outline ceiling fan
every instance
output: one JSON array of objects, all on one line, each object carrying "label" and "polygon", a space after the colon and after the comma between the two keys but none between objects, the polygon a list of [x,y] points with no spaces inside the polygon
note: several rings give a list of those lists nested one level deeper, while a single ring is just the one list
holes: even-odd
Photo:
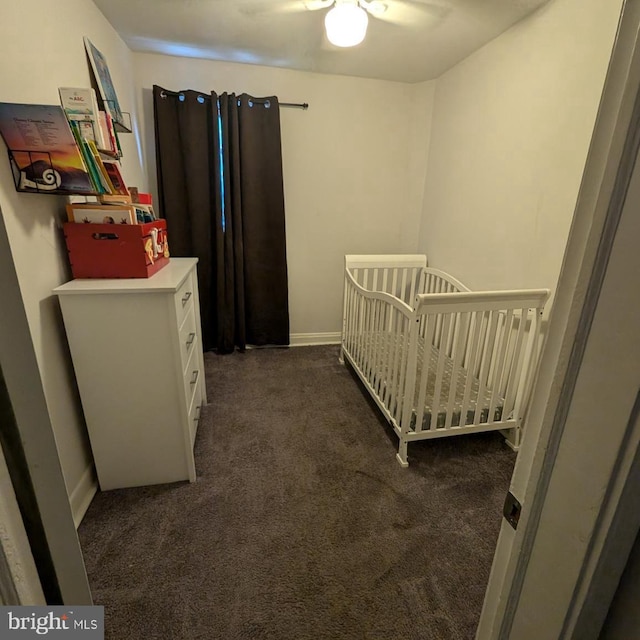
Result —
[{"label": "ceiling fan", "polygon": [[288,13],[308,10],[312,11],[327,10],[324,21],[327,38],[331,44],[340,47],[352,47],[361,43],[365,37],[369,21],[369,17],[404,26],[424,24],[426,19],[431,23],[445,17],[450,8],[437,3],[432,0],[281,0],[277,3],[264,2],[245,4],[241,11],[248,14],[265,13]]},{"label": "ceiling fan", "polygon": [[337,47],[350,47],[359,44],[364,40],[368,24],[368,13],[377,18],[381,16],[387,11],[387,5],[380,0],[320,0],[305,0],[305,6],[311,10],[324,8],[332,6],[325,16],[325,27],[328,40]]}]

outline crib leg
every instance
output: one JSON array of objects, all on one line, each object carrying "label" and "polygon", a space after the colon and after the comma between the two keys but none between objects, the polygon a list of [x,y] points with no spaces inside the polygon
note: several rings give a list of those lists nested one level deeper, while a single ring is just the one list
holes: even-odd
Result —
[{"label": "crib leg", "polygon": [[519,450],[521,442],[521,430],[518,426],[508,430],[501,431],[505,438],[505,443],[513,450],[517,452]]},{"label": "crib leg", "polygon": [[407,457],[407,445],[408,445],[407,441],[401,440],[400,439],[398,452],[396,456],[398,462],[403,468],[407,468],[409,465]]},{"label": "crib leg", "polygon": [[341,346],[339,358],[339,363],[343,365],[345,364],[344,355],[344,351],[342,347]]}]

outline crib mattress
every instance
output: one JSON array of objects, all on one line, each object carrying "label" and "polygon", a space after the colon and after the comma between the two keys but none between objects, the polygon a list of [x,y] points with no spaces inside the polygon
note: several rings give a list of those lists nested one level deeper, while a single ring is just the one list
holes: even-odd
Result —
[{"label": "crib mattress", "polygon": [[[505,399],[500,396],[496,399],[496,405],[493,415],[489,420],[489,413],[493,389],[485,387],[479,395],[480,381],[464,368],[459,367],[457,376],[453,380],[454,361],[444,354],[444,366],[441,390],[441,401],[437,407],[433,407],[437,374],[437,367],[440,351],[432,345],[426,346],[424,338],[418,337],[417,380],[421,381],[424,365],[428,363],[424,412],[422,422],[422,429],[444,429],[447,418],[447,409],[452,385],[454,385],[454,397],[451,426],[455,427],[473,424],[477,407],[480,405],[480,423],[501,421]],[[382,356],[397,342],[403,342],[405,337],[382,332],[369,336]],[[415,394],[412,400],[412,413],[410,427],[412,431],[416,431],[420,390],[420,385],[416,384]],[[466,408],[464,419],[461,423],[465,388],[468,376],[471,376],[471,384],[470,395]],[[386,380],[381,381],[381,390],[386,384]],[[431,419],[434,415],[435,423]]]},{"label": "crib mattress", "polygon": [[[435,425],[431,422],[431,428],[445,428],[448,401],[452,385],[455,385],[451,426],[459,426],[469,424],[473,424],[478,404],[480,404],[480,423],[499,421],[502,416],[504,401],[502,397],[497,398],[494,414],[489,421],[489,413],[493,390],[485,386],[479,396],[480,381],[464,368],[460,367],[457,375],[453,380],[454,361],[444,354],[444,367],[441,394],[442,401],[435,411]],[[439,353],[438,349],[431,345],[425,349],[425,338],[418,338],[418,356],[417,377],[420,381],[425,363],[425,350],[429,358],[429,367],[427,377],[427,386],[425,408],[422,424],[422,429],[428,429],[435,409],[431,406],[435,394],[436,376]],[[468,377],[471,377],[471,384],[470,395],[466,410],[465,420],[461,423],[462,406]],[[415,430],[417,415],[417,408],[419,401],[419,385],[416,385],[416,393],[414,399],[410,429]]]}]

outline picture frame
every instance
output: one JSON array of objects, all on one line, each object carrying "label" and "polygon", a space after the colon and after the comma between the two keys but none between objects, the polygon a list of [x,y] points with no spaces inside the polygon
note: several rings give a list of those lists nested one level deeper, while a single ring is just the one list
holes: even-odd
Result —
[{"label": "picture frame", "polygon": [[123,113],[120,107],[115,88],[109,70],[105,56],[95,47],[88,37],[84,36],[84,41],[85,47],[92,69],[93,75],[105,109],[109,112],[114,122],[125,127]]}]

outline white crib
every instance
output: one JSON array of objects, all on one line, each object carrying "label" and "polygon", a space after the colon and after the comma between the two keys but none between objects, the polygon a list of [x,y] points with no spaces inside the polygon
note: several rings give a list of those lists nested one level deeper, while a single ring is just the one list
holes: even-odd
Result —
[{"label": "white crib", "polygon": [[411,441],[502,429],[509,446],[519,448],[523,415],[537,361],[541,314],[549,294],[547,289],[474,292],[446,273],[427,267],[426,257],[418,255],[347,255],[345,262],[345,279],[341,357],[352,366],[399,437],[398,462],[408,467],[407,446]]}]

